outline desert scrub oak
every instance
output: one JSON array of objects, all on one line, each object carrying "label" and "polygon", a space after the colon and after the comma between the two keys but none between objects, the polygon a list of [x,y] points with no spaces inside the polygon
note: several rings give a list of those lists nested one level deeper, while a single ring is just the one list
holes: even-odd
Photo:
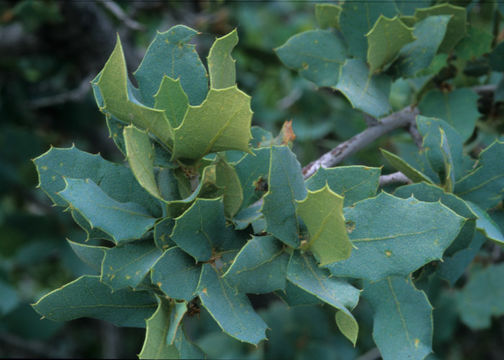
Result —
[{"label": "desert scrub oak", "polygon": [[[260,346],[267,340],[268,325],[254,308],[247,294],[275,294],[289,306],[325,304],[332,312],[337,329],[355,346],[359,336],[359,324],[353,313],[361,298],[372,307],[373,340],[384,359],[423,359],[433,352],[433,303],[439,302],[439,286],[451,287],[462,277],[488,238],[500,247],[504,238],[492,215],[499,214],[504,184],[504,142],[496,140],[473,158],[464,146],[474,133],[478,118],[476,79],[468,86],[456,75],[444,78],[443,68],[456,65],[460,75],[472,60],[483,56],[497,72],[504,70],[498,61],[501,45],[492,50],[492,36],[468,26],[466,8],[445,4],[417,9],[388,2],[348,2],[341,5],[319,4],[314,7],[319,28],[297,34],[275,50],[282,62],[316,85],[337,91],[370,120],[366,129],[302,168],[290,147],[295,137],[288,121],[278,136],[252,125],[251,98],[237,87],[235,61],[231,54],[238,41],[237,30],[215,40],[209,52],[206,68],[190,41],[198,32],[181,24],[156,35],[134,75],[138,88],[130,83],[120,38],[105,66],[91,83],[98,107],[105,116],[110,135],[127,162],[119,165],[75,148],[52,148],[34,160],[39,175],[40,185],[56,206],[66,209],[96,245],[67,241],[76,254],[95,271],[43,296],[33,307],[43,317],[62,322],[86,316],[101,319],[119,326],[146,327],[145,340],[139,358],[202,358],[206,355],[185,333],[184,322],[196,306],[204,309],[225,334],[241,342]],[[475,329],[488,327],[491,316],[504,314],[502,295],[484,307],[476,305],[489,294],[499,293],[498,279],[504,268],[492,264],[469,277],[466,287],[456,289],[450,300],[464,323]],[[397,172],[381,176],[382,168],[356,165],[333,167],[380,137],[398,129],[410,134],[417,146],[404,157],[382,148],[382,155]]]}]

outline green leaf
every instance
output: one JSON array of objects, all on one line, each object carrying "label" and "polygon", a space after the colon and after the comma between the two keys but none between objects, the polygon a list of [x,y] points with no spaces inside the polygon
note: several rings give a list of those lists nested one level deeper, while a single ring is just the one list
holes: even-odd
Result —
[{"label": "green leaf", "polygon": [[497,140],[479,154],[479,160],[475,169],[456,183],[455,188],[455,193],[459,196],[476,204],[484,210],[494,207],[502,200],[504,184],[504,169],[501,165],[504,154],[504,143]]},{"label": "green leaf", "polygon": [[158,305],[157,309],[151,317],[146,320],[146,333],[144,343],[140,354],[138,355],[140,359],[162,359],[179,358],[179,351],[173,343],[167,342],[167,337],[169,332],[174,332],[179,325],[179,323],[172,323],[171,318],[174,311],[174,305],[172,301],[158,297]]},{"label": "green leaf", "polygon": [[504,43],[501,42],[501,43],[496,46],[490,54],[489,57],[489,61],[490,65],[492,68],[492,70],[501,72],[504,71],[504,66],[502,62],[502,59],[504,55]]},{"label": "green leaf", "polygon": [[216,167],[217,185],[222,191],[224,208],[224,212],[227,218],[233,218],[240,208],[243,201],[243,195],[241,183],[236,171],[235,168],[222,158],[217,159]]},{"label": "green leaf", "polygon": [[233,287],[243,293],[247,293],[260,294],[285,289],[286,283],[286,274],[289,257],[283,250],[282,244],[271,236],[253,236],[239,252],[231,265],[222,277]]},{"label": "green leaf", "polygon": [[150,45],[140,65],[134,74],[138,82],[140,91],[145,102],[150,106],[154,106],[154,96],[158,91],[162,80],[165,75],[173,79],[180,79],[180,83],[184,91],[188,96],[190,104],[197,105],[201,103],[207,94],[208,86],[207,73],[195,49],[195,45],[187,43],[199,32],[183,25],[177,25],[164,32],[158,32],[155,38]]},{"label": "green leaf", "polygon": [[151,316],[157,305],[154,296],[147,292],[142,291],[120,290],[112,293],[109,287],[101,282],[98,276],[83,276],[43,296],[33,307],[38,313],[48,319],[56,321],[68,321],[79,318],[86,317],[96,318],[110,322],[117,326],[134,327],[144,327],[146,318]]},{"label": "green leaf", "polygon": [[469,27],[466,37],[461,40],[457,45],[455,49],[458,58],[464,60],[473,60],[485,54],[490,52],[492,44],[493,38],[491,34],[484,30],[476,27]]},{"label": "green leaf", "polygon": [[201,267],[187,254],[177,247],[173,247],[165,251],[152,268],[151,275],[152,283],[158,286],[168,297],[188,301],[192,300],[198,283],[201,271]]},{"label": "green leaf", "polygon": [[159,139],[165,146],[171,146],[173,139],[173,133],[172,128],[168,120],[164,115],[164,111],[151,108],[144,106],[134,97],[132,87],[129,83],[126,66],[121,43],[118,37],[117,43],[110,57],[102,70],[98,80],[94,83],[99,90],[104,104],[100,109],[104,112],[112,115],[119,120],[127,124],[133,124],[142,129],[147,130]]},{"label": "green leaf", "polygon": [[385,75],[372,75],[364,62],[358,59],[348,59],[342,67],[340,77],[335,89],[339,90],[346,97],[353,107],[366,113],[376,118],[379,118],[387,114],[392,110],[388,101],[390,89],[391,81],[389,77]]},{"label": "green leaf", "polygon": [[242,240],[238,233],[227,227],[224,215],[224,208],[222,199],[198,199],[182,215],[175,219],[176,223],[172,233],[171,238],[180,248],[193,257],[199,262],[210,260],[215,251],[224,250],[239,249],[242,244]]},{"label": "green leaf", "polygon": [[349,50],[349,54],[362,60],[365,60],[368,47],[367,40],[365,36],[371,29],[381,15],[392,18],[397,14],[397,9],[395,4],[391,1],[384,2],[376,1],[368,1],[364,2],[358,1],[345,1],[342,6],[342,11],[340,17],[340,28],[345,37]]},{"label": "green leaf", "polygon": [[288,67],[299,71],[300,75],[320,86],[335,86],[338,81],[338,76],[340,69],[346,58],[346,50],[343,41],[330,30],[309,30],[293,36],[283,45],[275,50],[281,61]]},{"label": "green leaf", "polygon": [[[354,207],[345,208],[344,215],[347,222],[351,227],[350,238],[355,246],[349,259],[327,266],[333,275],[358,278],[373,281],[377,281],[391,275],[406,276],[430,261],[442,258],[443,253],[458,235],[466,219],[458,215],[440,202],[434,203],[419,201],[415,198],[401,199],[383,192],[376,197],[356,203]],[[421,243],[421,248],[415,245]]]},{"label": "green leaf", "polygon": [[163,251],[175,245],[170,236],[172,232],[175,225],[174,219],[170,218],[165,218],[155,224],[154,229],[154,241],[157,247]]},{"label": "green leaf", "polygon": [[236,74],[235,61],[231,56],[231,52],[238,42],[238,36],[235,28],[233,31],[222,37],[216,39],[211,48],[207,59],[210,79],[210,87],[214,89],[222,89],[234,86],[236,83]]},{"label": "green leaf", "polygon": [[68,202],[71,209],[79,212],[86,220],[89,224],[91,228],[97,228],[101,230],[112,237],[113,241],[117,244],[130,240],[140,239],[154,224],[155,220],[143,207],[135,203],[122,203],[115,200],[110,197],[105,193],[92,181],[88,179],[86,180],[65,178],[67,185],[64,190],[58,193],[64,200]]},{"label": "green leaf", "polygon": [[445,120],[459,132],[464,141],[468,139],[472,134],[477,120],[480,116],[477,105],[478,99],[478,95],[472,90],[468,88],[463,88],[454,90],[448,93],[436,89],[430,91],[425,94],[419,104],[419,109],[424,116],[435,117]]},{"label": "green leaf", "polygon": [[100,155],[95,155],[81,151],[74,146],[70,148],[56,148],[52,147],[46,152],[33,160],[39,174],[39,185],[54,203],[59,206],[68,206],[68,203],[57,193],[65,189],[65,182],[63,178],[86,179],[90,179],[97,184],[100,184],[100,188],[111,197],[120,202],[135,202],[141,205],[155,216],[161,215],[160,206],[138,183],[131,170],[121,165],[113,163],[103,159]]},{"label": "green leaf", "polygon": [[358,303],[360,291],[345,281],[331,276],[327,270],[319,267],[313,258],[307,254],[295,252],[291,257],[288,265],[287,274],[287,279],[296,286],[313,295],[319,299],[337,309],[349,314],[348,309],[353,309]]},{"label": "green leaf", "polygon": [[276,292],[276,293],[287,305],[291,307],[295,306],[310,305],[321,305],[322,303],[319,299],[310,293],[303,290],[289,281],[287,281],[285,290]]},{"label": "green leaf", "polygon": [[192,343],[187,337],[184,331],[177,331],[175,341],[174,343],[178,350],[179,351],[180,359],[195,359],[197,360],[201,359],[205,359],[206,357],[202,350],[197,346]]},{"label": "green leaf", "polygon": [[213,267],[209,264],[204,264],[202,270],[201,277],[199,282],[197,291],[202,304],[221,328],[224,332],[238,340],[256,345],[261,341],[266,339],[265,331],[267,326],[264,322],[254,310],[245,294],[238,292],[228,284],[226,280],[222,279]]},{"label": "green leaf", "polygon": [[394,154],[389,152],[384,149],[380,149],[381,153],[385,158],[396,170],[400,171],[404,174],[411,180],[414,182],[419,182],[424,181],[430,183],[434,182],[426,175],[421,172],[401,158]]},{"label": "green leaf", "polygon": [[465,248],[469,245],[473,238],[476,226],[476,216],[467,203],[455,195],[449,192],[446,192],[438,186],[422,182],[415,184],[407,185],[399,187],[395,190],[394,195],[401,198],[406,199],[412,196],[417,200],[429,202],[435,202],[439,201],[444,205],[448,207],[462,217],[466,218],[466,222],[464,224],[457,237],[446,251],[444,255],[451,255],[457,251]]},{"label": "green leaf", "polygon": [[430,16],[418,22],[414,25],[413,36],[417,39],[412,42],[407,44],[400,50],[396,61],[393,66],[394,71],[398,74],[404,77],[413,77],[419,75],[419,73],[427,68],[432,64],[439,47],[443,40],[450,20],[450,16]]},{"label": "green leaf", "polygon": [[466,201],[467,204],[476,215],[478,218],[476,222],[476,228],[480,230],[484,233],[487,238],[495,242],[500,245],[504,245],[504,236],[501,231],[498,225],[494,221],[488,214],[488,213],[475,204],[469,201]]},{"label": "green leaf", "polygon": [[445,34],[444,39],[438,49],[442,52],[449,52],[461,39],[465,37],[466,31],[466,25],[467,19],[466,8],[445,3],[443,4],[439,4],[428,8],[416,9],[414,16],[417,21],[422,20],[428,17],[438,15],[452,15]]},{"label": "green leaf", "polygon": [[101,269],[101,276],[100,281],[109,286],[115,291],[128,287],[136,288],[144,279],[154,264],[161,255],[162,251],[149,241],[138,241],[111,248],[106,250]]},{"label": "green leaf", "polygon": [[407,27],[397,16],[391,19],[387,18],[382,15],[381,14],[373,27],[366,35],[368,43],[367,57],[367,61],[370,67],[370,72],[374,73],[382,69],[395,58],[401,48],[405,45],[415,40],[413,33],[413,29]]},{"label": "green leaf", "polygon": [[154,96],[155,100],[154,104],[154,108],[164,110],[166,116],[170,123],[172,128],[178,127],[182,122],[189,104],[189,100],[182,87],[180,77],[175,80],[165,75],[162,80],[159,88],[157,92]]},{"label": "green leaf", "polygon": [[67,241],[72,249],[79,258],[85,263],[95,270],[95,271],[100,272],[105,252],[108,248],[101,246],[92,246],[79,243],[71,241],[67,239]]},{"label": "green leaf", "polygon": [[322,3],[320,4],[315,4],[315,17],[318,25],[321,29],[325,29],[331,27],[335,28],[339,28],[339,18],[342,10],[341,6],[333,4]]},{"label": "green leaf", "polygon": [[240,182],[243,192],[243,198],[242,209],[254,203],[260,199],[266,190],[260,188],[261,182],[266,185],[269,171],[270,155],[271,150],[268,148],[260,148],[258,149],[253,149],[250,154],[246,154],[235,166],[235,170]]},{"label": "green leaf", "polygon": [[416,289],[411,280],[400,277],[388,277],[378,282],[365,284],[363,296],[369,301],[374,311],[373,324],[373,338],[384,359],[424,359],[432,350],[433,325],[432,314],[432,307],[424,292]]},{"label": "green leaf", "polygon": [[355,347],[357,339],[358,336],[359,326],[356,320],[353,316],[349,316],[346,312],[340,311],[336,311],[335,317],[336,323],[339,329],[347,339],[351,341]]},{"label": "green leaf", "polygon": [[349,240],[343,215],[343,197],[332,191],[327,184],[322,189],[315,191],[308,191],[307,197],[303,200],[298,202],[297,213],[301,218],[307,227],[310,235],[309,242],[302,247],[311,250],[321,266],[329,264],[346,259],[350,256],[352,248],[352,244]]},{"label": "green leaf", "polygon": [[502,279],[504,275],[504,264],[493,264],[484,269],[472,273],[467,284],[456,296],[456,302],[462,322],[474,330],[489,328],[491,324],[491,316],[501,316],[504,312],[504,302],[501,301],[504,296],[504,289],[502,286]]},{"label": "green leaf", "polygon": [[16,308],[20,301],[20,299],[17,293],[15,288],[4,282],[5,281],[0,280],[0,291],[2,295],[0,298],[0,316],[4,316]]},{"label": "green leaf", "polygon": [[159,199],[162,199],[154,174],[154,149],[147,132],[135,128],[133,124],[124,128],[123,134],[125,142],[127,157],[131,170],[141,186],[153,196]]},{"label": "green leaf", "polygon": [[334,192],[344,197],[344,206],[350,206],[356,202],[376,195],[378,187],[381,170],[380,168],[361,166],[340,166],[332,168],[319,168],[315,174],[306,180],[306,188],[312,191],[320,189],[327,183],[330,189]]},{"label": "green leaf", "polygon": [[299,243],[299,224],[296,215],[296,200],[301,200],[305,198],[307,194],[305,187],[300,165],[295,156],[287,146],[271,146],[268,192],[264,197],[263,205],[261,211],[264,215],[267,225],[267,231],[274,236],[286,244],[292,247],[297,247]]},{"label": "green leaf", "polygon": [[184,119],[180,126],[174,130],[174,136],[173,159],[199,159],[210,153],[228,150],[240,150],[248,153],[248,144],[251,137],[250,127],[252,116],[250,105],[251,98],[235,86],[224,89],[211,89],[202,104],[198,106],[189,106]]}]

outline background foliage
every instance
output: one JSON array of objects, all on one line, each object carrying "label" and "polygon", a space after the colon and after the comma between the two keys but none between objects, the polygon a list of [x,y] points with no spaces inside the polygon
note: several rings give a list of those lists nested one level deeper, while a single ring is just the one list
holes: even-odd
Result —
[{"label": "background foliage", "polygon": [[[341,94],[316,86],[318,79],[302,72],[303,64],[290,63],[279,48],[293,35],[323,25],[323,20],[316,21],[315,5],[308,3],[270,2],[256,3],[250,2],[124,3],[120,12],[109,2],[24,1],[0,3],[0,128],[0,170],[2,180],[0,214],[0,344],[0,356],[98,357],[135,356],[143,341],[143,330],[116,328],[106,323],[85,319],[63,324],[42,320],[29,306],[44,294],[91,270],[77,259],[65,238],[81,243],[86,235],[73,224],[70,216],[54,210],[42,192],[36,191],[37,177],[30,159],[46,151],[50,144],[66,148],[74,142],[79,149],[101,154],[105,159],[121,161],[123,157],[114,147],[91,95],[89,81],[100,70],[114,47],[116,31],[120,32],[128,65],[135,69],[155,32],[182,23],[202,31],[197,44],[198,52],[206,54],[216,35],[224,35],[237,27],[241,42],[232,55],[237,61],[237,81],[240,88],[252,97],[253,121],[276,134],[284,121],[292,119],[296,138],[293,149],[302,166],[364,129],[371,120],[352,108]],[[476,129],[463,134],[467,151],[473,158],[500,136],[502,129],[501,102],[502,96],[501,13],[496,3],[472,1],[466,4],[471,27],[466,37],[456,40],[456,57],[436,56],[435,72],[421,67],[431,84],[421,92],[419,107],[423,115],[447,118],[441,98],[460,117],[477,118]],[[361,327],[356,349],[337,331],[332,312],[326,307],[288,307],[275,299],[251,298],[262,319],[273,329],[268,331],[270,342],[261,344],[258,348],[235,341],[220,330],[204,311],[188,320],[187,328],[192,338],[211,358],[238,357],[263,358],[354,358],[360,355],[377,356],[371,336],[370,305],[362,300],[354,313]],[[435,295],[434,308],[434,350],[439,358],[497,358],[502,349],[503,324],[501,319],[489,317],[502,314],[501,302],[492,303],[501,287],[483,286],[498,281],[501,268],[498,264],[502,259],[500,247],[487,242],[479,251],[475,244],[476,259],[453,289],[443,282],[428,285]],[[392,172],[377,149],[381,147],[412,160],[417,148],[408,135],[398,131],[344,160],[346,164],[385,165],[383,173]],[[392,83],[390,100],[393,111],[417,101],[413,97],[425,84],[417,79]],[[481,295],[487,308],[495,309],[492,314],[471,315],[468,305],[474,293]],[[491,213],[498,235],[503,219],[499,205]],[[411,6],[403,2],[402,14],[413,16],[416,2]],[[485,85],[478,94],[465,89]],[[340,26],[358,27],[340,18]],[[385,61],[378,57],[374,66],[378,69]],[[460,307],[454,306],[457,297],[463,297]],[[414,71],[405,66],[396,71]],[[361,51],[355,44],[355,55]]]}]

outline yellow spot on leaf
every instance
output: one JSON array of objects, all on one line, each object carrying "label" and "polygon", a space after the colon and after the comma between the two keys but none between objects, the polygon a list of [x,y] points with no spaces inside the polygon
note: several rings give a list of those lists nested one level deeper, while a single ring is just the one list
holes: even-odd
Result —
[{"label": "yellow spot on leaf", "polygon": [[47,166],[41,166],[41,169],[45,171],[49,169],[48,168]]},{"label": "yellow spot on leaf", "polygon": [[125,276],[126,280],[132,279],[131,278],[131,276],[129,275],[127,275]]},{"label": "yellow spot on leaf", "polygon": [[418,348],[420,341],[420,339],[416,338],[414,341],[415,348]]},{"label": "yellow spot on leaf", "polygon": [[207,288],[205,288],[201,291],[206,295],[208,295],[207,292]]},{"label": "yellow spot on leaf", "polygon": [[157,286],[160,287],[162,286],[162,283],[161,282],[157,282]]},{"label": "yellow spot on leaf", "polygon": [[386,256],[389,257],[392,255],[392,252],[387,250],[388,251],[385,251]]}]

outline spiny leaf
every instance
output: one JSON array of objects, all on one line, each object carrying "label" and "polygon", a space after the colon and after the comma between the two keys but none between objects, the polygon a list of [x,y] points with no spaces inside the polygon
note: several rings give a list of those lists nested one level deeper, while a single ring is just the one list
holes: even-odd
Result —
[{"label": "spiny leaf", "polygon": [[466,201],[467,205],[471,207],[472,212],[479,218],[476,221],[476,227],[484,233],[487,238],[495,242],[500,245],[504,245],[504,236],[501,231],[499,227],[488,214],[488,213],[475,204],[469,201]]},{"label": "spiny leaf", "polygon": [[433,333],[432,308],[425,293],[416,289],[411,280],[400,277],[388,277],[378,282],[365,284],[363,296],[369,301],[374,311],[373,324],[373,338],[384,359],[414,359],[423,360],[432,350],[432,339]]},{"label": "spiny leaf", "polygon": [[216,164],[217,186],[221,189],[223,198],[224,208],[224,212],[227,218],[233,218],[240,208],[243,201],[243,196],[242,187],[240,183],[240,180],[234,167],[222,158],[219,158]]},{"label": "spiny leaf", "polygon": [[490,52],[491,50],[493,38],[492,34],[482,29],[475,27],[470,27],[467,32],[467,36],[460,41],[457,45],[455,49],[458,58],[465,60],[473,60],[481,56]]},{"label": "spiny leaf", "polygon": [[79,258],[85,263],[98,272],[100,272],[103,259],[105,255],[105,252],[108,248],[101,246],[95,246],[87,245],[71,241],[67,239],[67,241],[72,249]]},{"label": "spiny leaf", "polygon": [[282,244],[271,236],[254,236],[243,247],[237,255],[232,264],[223,276],[223,279],[227,280],[229,284],[241,292],[258,294],[271,292],[277,290],[284,290],[286,283],[286,273],[289,256],[283,251]]},{"label": "spiny leaf", "polygon": [[179,358],[179,353],[175,345],[166,341],[169,332],[176,332],[176,328],[181,324],[177,323],[172,323],[171,318],[174,311],[174,305],[171,301],[158,296],[158,305],[157,309],[151,317],[146,320],[146,333],[144,343],[141,351],[139,355],[139,359],[160,359]]},{"label": "spiny leaf", "polygon": [[235,170],[240,182],[243,192],[243,198],[242,209],[254,203],[260,199],[266,190],[266,187],[261,188],[262,185],[267,185],[270,159],[270,154],[271,152],[269,148],[261,148],[257,149],[253,149],[250,154],[245,155],[235,166]]},{"label": "spiny leaf", "polygon": [[106,250],[101,269],[101,281],[115,291],[128,287],[136,288],[144,279],[154,264],[163,252],[157,248],[151,241],[137,241],[112,248]]},{"label": "spiny leaf", "polygon": [[426,175],[421,172],[401,158],[394,154],[389,152],[384,149],[380,149],[381,153],[385,158],[396,170],[400,171],[404,174],[411,180],[415,182],[426,181],[424,182],[433,183],[433,181]]},{"label": "spiny leaf", "polygon": [[221,278],[214,268],[209,264],[204,264],[202,270],[201,277],[199,282],[197,291],[202,304],[207,310],[224,332],[240,341],[247,342],[256,345],[266,338],[265,333],[267,326],[264,322],[254,310],[245,294],[236,291],[228,284],[226,280]]},{"label": "spiny leaf", "polygon": [[85,275],[49,293],[40,299],[33,307],[41,315],[51,320],[58,321],[67,321],[84,317],[90,317],[108,321],[117,326],[136,327],[144,327],[146,318],[150,317],[157,305],[154,296],[147,292],[142,291],[120,290],[112,293],[109,287],[100,282],[99,277]]},{"label": "spiny leaf", "polygon": [[[442,258],[443,253],[457,236],[466,220],[439,202],[433,203],[419,201],[414,198],[401,199],[383,192],[376,197],[356,203],[354,207],[344,208],[344,215],[351,231],[349,237],[357,248],[353,250],[350,258],[327,266],[334,276],[345,276],[376,281],[392,275],[406,276],[430,261]],[[422,243],[421,247],[414,246]]]},{"label": "spiny leaf", "polygon": [[189,104],[189,100],[181,85],[180,77],[175,80],[165,75],[162,80],[159,88],[157,92],[154,96],[155,100],[154,104],[154,108],[164,110],[165,114],[173,129],[174,128],[178,127],[182,122]]},{"label": "spiny leaf", "polygon": [[305,188],[300,165],[295,156],[288,147],[282,146],[271,146],[268,192],[264,197],[263,206],[261,210],[266,220],[267,226],[267,231],[286,244],[292,247],[297,247],[299,243],[298,232],[299,234],[299,224],[296,215],[296,200],[301,200],[305,198],[307,193]]},{"label": "spiny leaf", "polygon": [[350,206],[356,202],[376,195],[376,192],[378,188],[381,169],[372,167],[360,166],[341,166],[332,168],[319,168],[315,174],[306,180],[306,188],[312,191],[320,189],[327,183],[330,189],[334,192],[344,197],[344,206]]},{"label": "spiny leaf", "polygon": [[138,82],[143,99],[149,107],[154,105],[154,96],[158,91],[161,81],[165,75],[173,79],[180,79],[180,83],[184,91],[188,96],[190,104],[197,105],[203,101],[208,91],[208,86],[207,73],[195,49],[195,45],[187,43],[199,32],[183,25],[177,25],[164,32],[158,32],[155,38],[150,45],[140,65],[134,74]]},{"label": "spiny leaf", "polygon": [[174,247],[165,251],[152,268],[151,275],[152,283],[158,286],[168,297],[182,300],[189,301],[193,298],[199,279],[201,271],[201,266],[196,264],[193,259],[178,247]]},{"label": "spiny leaf", "polygon": [[225,89],[211,89],[203,103],[198,106],[189,106],[183,121],[174,131],[173,159],[199,159],[211,152],[234,150],[248,151],[248,143],[251,138],[250,127],[252,116],[252,112],[250,108],[250,97],[238,89],[236,85]]},{"label": "spiny leaf", "polygon": [[315,4],[315,17],[319,27],[325,29],[329,27],[339,28],[339,18],[342,10],[341,6],[333,4],[328,4],[323,3],[319,4]]},{"label": "spiny leaf", "polygon": [[352,244],[349,240],[343,215],[343,197],[332,191],[327,184],[322,189],[315,191],[308,191],[307,197],[303,201],[298,201],[297,212],[307,226],[310,236],[309,240],[305,247],[311,250],[320,264],[322,266],[346,259],[350,256],[352,248]]},{"label": "spiny leaf", "polygon": [[341,72],[339,80],[335,88],[343,93],[353,107],[366,113],[374,117],[379,118],[387,114],[392,110],[388,100],[390,90],[391,80],[388,76],[382,74],[378,75],[372,75],[364,62],[358,59],[347,59],[345,63],[341,68]]},{"label": "spiny leaf", "polygon": [[405,45],[415,40],[413,33],[413,29],[407,27],[397,16],[391,19],[387,18],[380,14],[380,16],[373,27],[366,35],[368,43],[367,57],[367,61],[370,67],[370,72],[373,73],[383,68],[395,58],[401,48]]},{"label": "spiny leaf", "polygon": [[346,56],[346,50],[343,41],[330,30],[310,30],[293,36],[283,45],[275,50],[281,61],[288,67],[298,70],[300,75],[320,86],[336,86],[341,65],[344,63]]},{"label": "spiny leaf", "polygon": [[124,128],[123,134],[124,138],[128,161],[132,171],[141,186],[153,196],[159,199],[162,199],[155,177],[154,170],[154,150],[149,137],[145,131],[140,130],[133,125],[131,125]]},{"label": "spiny leaf", "polygon": [[163,251],[175,245],[175,243],[171,240],[170,236],[172,232],[175,225],[174,219],[167,217],[158,222],[154,226],[154,241],[157,247]]},{"label": "spiny leaf", "polygon": [[231,52],[238,42],[238,37],[236,29],[224,36],[216,39],[211,48],[207,59],[210,79],[210,87],[214,89],[222,89],[234,86],[236,82],[236,74],[235,61],[231,56]]},{"label": "spiny leaf", "polygon": [[135,99],[131,89],[132,85],[128,86],[128,79],[127,70],[120,39],[118,38],[117,43],[110,57],[95,84],[98,88],[103,99],[104,106],[101,110],[114,116],[119,120],[127,124],[131,123],[142,129],[147,130],[159,139],[163,143],[170,148],[173,141],[173,133],[172,128],[168,120],[164,115],[164,111],[151,108],[145,106]]},{"label": "spiny leaf", "polygon": [[78,211],[86,220],[92,228],[96,227],[110,235],[116,244],[131,240],[139,239],[154,225],[155,219],[142,207],[135,203],[121,203],[111,198],[100,189],[93,181],[89,180],[75,179],[65,178],[67,185],[64,190],[57,193],[66,201],[67,201],[72,209]]}]

